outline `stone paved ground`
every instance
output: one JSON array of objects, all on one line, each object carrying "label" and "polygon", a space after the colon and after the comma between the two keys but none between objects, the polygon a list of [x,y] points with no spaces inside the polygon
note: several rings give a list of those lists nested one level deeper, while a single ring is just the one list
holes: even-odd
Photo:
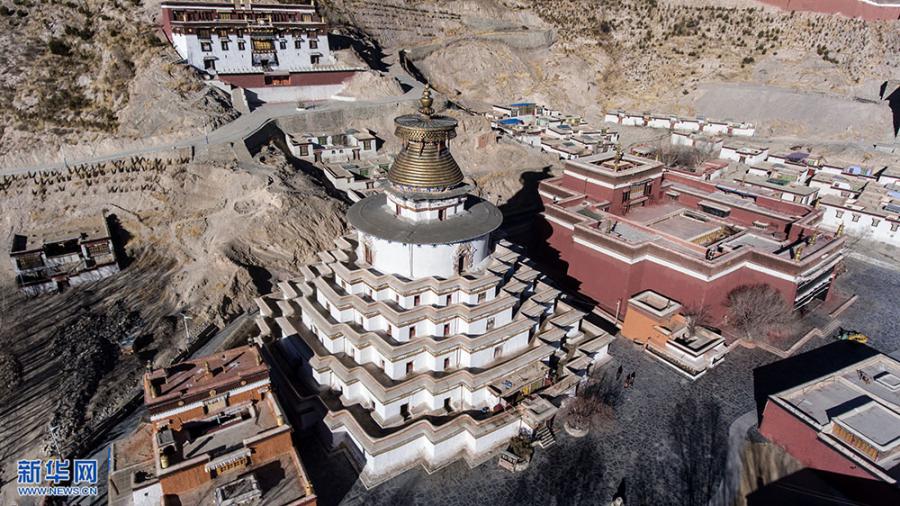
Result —
[{"label": "stone paved ground", "polygon": [[844,326],[862,331],[870,337],[870,345],[884,353],[893,353],[900,350],[900,262],[894,270],[885,268],[883,262],[876,264],[867,263],[853,258],[849,258],[845,261],[848,271],[840,280],[840,286],[845,292],[858,294],[858,300],[840,316]]},{"label": "stone paved ground", "polygon": [[[558,460],[574,455],[573,449],[582,444],[596,445],[596,457],[602,460],[602,475],[597,477],[601,485],[600,499],[609,500],[623,478],[628,478],[639,463],[657,459],[670,453],[667,447],[666,422],[675,404],[690,396],[700,399],[712,397],[723,406],[723,417],[728,424],[742,414],[753,409],[752,369],[776,358],[764,351],[738,348],[728,355],[724,364],[693,383],[620,337],[610,346],[614,361],[605,367],[613,374],[621,363],[626,372],[637,371],[635,385],[626,391],[624,400],[612,425],[594,431],[593,437],[580,440],[569,438],[562,429],[556,432],[564,451],[554,452],[554,466],[565,465]],[[414,469],[368,492],[358,483],[354,484],[343,498],[342,505],[381,505],[422,504],[461,505],[490,504],[496,506],[517,503],[514,496],[518,476],[499,469],[494,459],[472,470],[460,461],[429,476],[420,469]],[[532,466],[539,471],[548,467],[547,451],[539,450]],[[322,462],[307,462],[308,467],[329,465]]]},{"label": "stone paved ground", "polygon": [[[692,383],[620,337],[609,348],[614,361],[605,367],[614,372],[621,363],[626,372],[637,371],[635,386],[627,390],[614,422],[601,430],[595,430],[589,438],[574,440],[557,429],[560,451],[539,450],[529,472],[548,473],[555,467],[564,466],[581,445],[594,445],[593,458],[602,461],[591,470],[600,484],[594,500],[573,504],[605,504],[625,477],[626,483],[634,483],[642,464],[662,461],[672,456],[667,441],[667,422],[676,404],[689,397],[717,400],[723,408],[723,430],[741,415],[755,408],[753,392],[753,369],[776,360],[775,356],[761,350],[738,347],[728,354],[723,364]],[[317,458],[306,463],[309,468],[319,467],[317,487],[332,487],[336,490],[322,495],[320,504],[327,506],[338,503],[345,505],[432,505],[469,506],[488,504],[492,506],[531,504],[515,491],[523,485],[520,477],[499,469],[495,459],[472,470],[460,461],[429,476],[420,469],[413,469],[370,491],[366,491],[337,459],[326,460],[320,450]],[[900,324],[897,317],[897,301],[900,297],[900,271],[849,259],[848,272],[841,280],[843,291],[860,294],[859,300],[841,316],[847,327],[858,328],[873,337],[872,345],[884,353],[900,350]],[[671,469],[658,465],[661,470],[653,475],[665,491],[668,481],[677,479]],[[826,338],[814,338],[803,349],[816,348],[831,341]]]}]

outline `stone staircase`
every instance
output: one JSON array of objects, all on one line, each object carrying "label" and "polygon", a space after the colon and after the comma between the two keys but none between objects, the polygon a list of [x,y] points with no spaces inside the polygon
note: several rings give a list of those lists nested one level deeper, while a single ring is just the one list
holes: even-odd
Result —
[{"label": "stone staircase", "polygon": [[539,429],[538,429],[535,435],[536,442],[543,448],[546,449],[555,445],[557,440],[548,425],[544,425]]}]

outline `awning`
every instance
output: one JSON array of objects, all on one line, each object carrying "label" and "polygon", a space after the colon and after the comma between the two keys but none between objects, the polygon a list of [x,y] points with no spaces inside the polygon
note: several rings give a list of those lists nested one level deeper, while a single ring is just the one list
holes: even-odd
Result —
[{"label": "awning", "polygon": [[506,397],[537,381],[541,381],[546,375],[548,367],[541,362],[537,362],[509,374],[491,383],[490,386],[500,397]]},{"label": "awning", "polygon": [[723,212],[730,212],[732,208],[707,200],[702,200],[697,203],[701,206],[719,210]]}]

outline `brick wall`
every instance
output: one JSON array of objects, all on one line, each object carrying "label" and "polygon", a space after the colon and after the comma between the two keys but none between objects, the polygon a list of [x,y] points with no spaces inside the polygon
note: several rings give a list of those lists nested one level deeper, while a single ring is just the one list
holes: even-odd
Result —
[{"label": "brick wall", "polygon": [[194,465],[163,476],[160,480],[163,493],[176,495],[193,489],[211,480],[210,474],[205,469],[206,459]]},{"label": "brick wall", "polygon": [[745,284],[767,283],[780,292],[791,305],[796,295],[796,286],[792,283],[745,267],[708,282],[659,264],[645,260],[629,264],[580,244],[573,243],[572,231],[551,222],[552,234],[548,240],[549,248],[559,253],[560,265],[566,268],[565,274],[576,281],[573,287],[594,300],[606,311],[615,314],[617,301],[621,301],[619,312],[620,320],[626,313],[627,299],[641,291],[650,289],[684,304],[708,304],[715,318],[722,318],[727,312],[723,304],[728,294],[732,289]]}]

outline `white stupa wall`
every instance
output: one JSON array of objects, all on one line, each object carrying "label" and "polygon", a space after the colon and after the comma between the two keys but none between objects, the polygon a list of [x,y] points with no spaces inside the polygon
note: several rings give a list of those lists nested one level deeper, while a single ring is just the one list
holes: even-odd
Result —
[{"label": "white stupa wall", "polygon": [[411,279],[436,276],[446,278],[457,274],[457,260],[460,252],[468,248],[465,270],[477,269],[490,254],[490,234],[466,242],[446,244],[412,244],[389,241],[359,232],[360,244],[358,254],[360,258],[366,258],[364,250],[367,244],[371,249],[372,266],[381,273],[398,275]]},{"label": "white stupa wall", "polygon": [[383,403],[365,387],[364,382],[358,381],[346,383],[330,371],[313,371],[313,377],[321,385],[328,385],[332,390],[339,391],[345,403],[358,403],[373,410],[372,415],[378,422],[388,424],[402,420],[402,410],[405,405],[409,411],[418,412],[440,410],[448,398],[454,410],[467,410],[495,406],[500,400],[487,385],[471,390],[460,384],[441,392],[432,393],[427,389],[420,389],[407,395],[399,396]]},{"label": "white stupa wall", "polygon": [[[404,295],[389,287],[378,290],[374,290],[364,282],[349,283],[341,280],[340,285],[347,294],[365,295],[377,301],[392,301],[406,309],[415,308],[416,296],[420,297],[417,302],[421,305],[446,306],[451,304],[460,303],[474,304],[492,301],[496,296],[496,290],[494,286],[487,287],[477,292],[468,292],[461,289],[439,294],[429,288],[414,295]],[[321,297],[317,297],[320,303],[324,305],[325,299]],[[479,301],[479,297],[481,293],[485,294],[483,300]]]},{"label": "white stupa wall", "polygon": [[465,211],[466,196],[447,199],[440,199],[418,200],[403,197],[399,195],[388,193],[386,203],[389,211],[405,219],[418,222],[437,221],[450,218]]}]

